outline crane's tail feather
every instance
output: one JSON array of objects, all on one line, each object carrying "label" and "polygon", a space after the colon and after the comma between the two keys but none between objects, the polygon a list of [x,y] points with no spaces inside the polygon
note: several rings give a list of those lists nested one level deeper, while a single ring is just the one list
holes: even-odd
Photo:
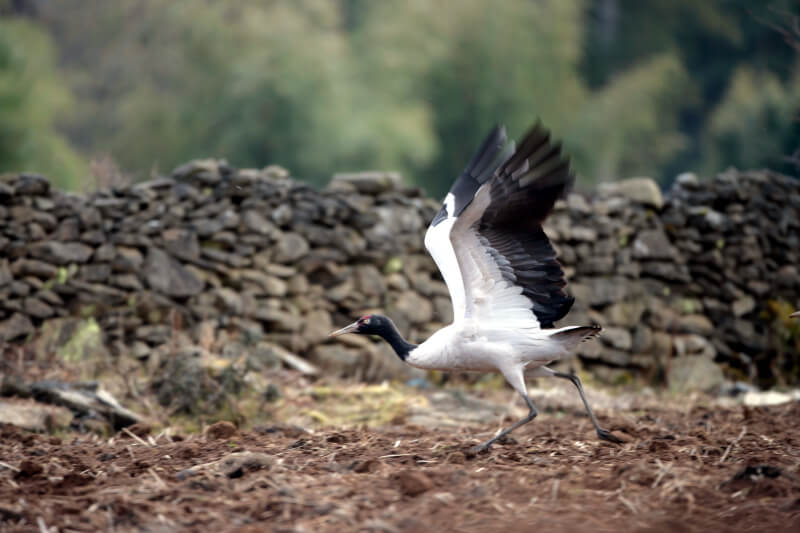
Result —
[{"label": "crane's tail feather", "polygon": [[598,325],[591,326],[580,326],[565,328],[558,331],[552,334],[551,338],[561,343],[566,348],[570,350],[574,349],[579,343],[599,337],[603,328]]}]

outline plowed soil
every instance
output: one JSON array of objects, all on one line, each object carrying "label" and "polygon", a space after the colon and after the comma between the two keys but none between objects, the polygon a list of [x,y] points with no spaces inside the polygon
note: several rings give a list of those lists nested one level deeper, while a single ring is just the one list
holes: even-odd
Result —
[{"label": "plowed soil", "polygon": [[519,430],[515,437],[474,458],[465,453],[469,446],[489,436],[497,427],[470,427],[455,432],[402,425],[375,429],[325,430],[309,433],[294,427],[272,426],[241,432],[223,422],[200,435],[185,436],[149,435],[139,427],[108,440],[86,435],[63,438],[26,433],[9,427],[0,428],[0,529],[7,531],[337,531],[415,532],[634,531],[800,531],[800,403],[765,408],[658,410],[617,414],[603,422],[626,442],[620,445],[597,441],[585,416],[544,416]]}]

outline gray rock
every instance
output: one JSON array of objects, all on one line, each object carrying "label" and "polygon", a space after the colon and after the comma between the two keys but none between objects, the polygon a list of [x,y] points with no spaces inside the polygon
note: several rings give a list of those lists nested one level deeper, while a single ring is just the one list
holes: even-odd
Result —
[{"label": "gray rock", "polygon": [[328,334],[335,329],[333,326],[330,315],[327,311],[320,309],[314,309],[304,316],[303,323],[302,334],[310,344],[314,345],[323,342],[328,338]]},{"label": "gray rock", "polygon": [[49,279],[57,276],[59,269],[51,264],[41,261],[29,259],[20,259],[11,264],[11,271],[14,276],[21,277],[30,275],[45,279]]},{"label": "gray rock", "polygon": [[271,216],[272,220],[279,226],[286,226],[291,222],[293,213],[292,208],[286,204],[282,204],[272,211]]},{"label": "gray rock", "polygon": [[646,307],[645,302],[640,299],[635,300],[621,301],[614,303],[607,308],[604,313],[611,325],[632,327],[639,323]]},{"label": "gray rock", "polygon": [[9,285],[8,290],[11,295],[16,296],[27,296],[30,292],[30,287],[28,284],[21,281],[13,280]]},{"label": "gray rock", "polygon": [[598,357],[599,360],[612,366],[623,367],[629,366],[632,362],[633,358],[629,352],[613,348],[606,347],[601,350]]},{"label": "gray rock", "polygon": [[186,260],[190,260],[198,258],[200,253],[200,248],[196,233],[188,229],[170,228],[162,232],[162,237],[166,251],[178,258]]},{"label": "gray rock", "polygon": [[103,262],[111,262],[116,255],[116,250],[113,244],[107,243],[101,245],[96,249],[92,260]]},{"label": "gray rock", "polygon": [[640,273],[642,277],[646,276],[671,282],[678,282],[687,283],[691,281],[691,277],[685,265],[677,264],[673,262],[659,261],[646,261],[641,264]]},{"label": "gray rock", "polygon": [[299,295],[307,293],[309,289],[309,284],[308,280],[305,275],[301,274],[296,274],[291,277],[288,282],[288,293],[295,295]]},{"label": "gray rock", "polygon": [[391,307],[393,311],[395,311],[403,315],[407,321],[413,324],[425,324],[431,321],[433,316],[433,307],[430,300],[423,298],[413,291],[408,291],[401,294],[395,301]]},{"label": "gray rock", "polygon": [[296,316],[284,310],[272,308],[260,305],[248,315],[267,323],[268,330],[291,332],[299,330],[302,325],[302,321]]},{"label": "gray rock", "polygon": [[650,328],[643,324],[639,324],[635,327],[632,342],[631,351],[635,353],[646,353],[651,350],[653,343],[653,333]]},{"label": "gray rock", "polygon": [[79,219],[76,217],[70,217],[61,221],[51,238],[57,241],[77,241],[80,237],[81,233]]},{"label": "gray rock", "polygon": [[240,271],[240,275],[242,280],[250,281],[259,286],[259,294],[270,296],[279,297],[285,296],[288,291],[288,283],[280,278],[266,274],[258,270],[250,269],[245,269]]},{"label": "gray rock", "polygon": [[35,329],[31,321],[26,315],[19,313],[13,313],[11,317],[1,322],[0,323],[0,341],[9,341],[23,337],[33,333]]},{"label": "gray rock", "polygon": [[567,197],[567,207],[572,211],[583,214],[587,214],[591,213],[592,209],[590,205],[582,195],[575,193],[570,193]]},{"label": "gray rock", "polygon": [[201,248],[201,256],[212,261],[236,268],[246,267],[251,265],[251,261],[249,258],[245,258],[233,253],[226,252],[212,248]]},{"label": "gray rock", "polygon": [[50,189],[50,183],[46,178],[38,174],[26,173],[22,173],[16,178],[14,185],[14,192],[16,195],[37,196],[46,195]]},{"label": "gray rock", "polygon": [[88,206],[86,206],[78,211],[78,215],[81,225],[84,229],[94,228],[100,226],[102,222],[102,215],[98,209]]},{"label": "gray rock", "polygon": [[745,296],[740,298],[733,302],[732,307],[733,313],[736,317],[740,317],[747,314],[751,313],[755,309],[756,305],[755,300],[749,296]]},{"label": "gray rock", "polygon": [[297,269],[293,267],[289,266],[276,264],[272,263],[269,263],[263,266],[265,272],[270,275],[285,279],[293,277],[297,274]]},{"label": "gray rock", "polygon": [[598,235],[596,230],[588,227],[577,226],[572,228],[571,229],[569,235],[572,240],[593,242],[597,240]]},{"label": "gray rock", "polygon": [[355,351],[338,344],[330,345],[317,345],[308,353],[308,360],[316,366],[325,376],[340,377],[354,376],[362,370],[364,358]]},{"label": "gray rock", "polygon": [[663,230],[659,229],[641,231],[637,236],[632,245],[633,251],[633,257],[637,259],[659,259],[670,260],[675,258],[677,254]]},{"label": "gray rock", "polygon": [[268,220],[259,212],[254,210],[246,210],[242,216],[242,225],[248,230],[262,235],[271,236],[275,235],[278,231],[276,227],[272,222]]},{"label": "gray rock", "polygon": [[673,337],[673,341],[674,353],[679,356],[685,355],[704,356],[712,359],[716,356],[716,351],[712,344],[702,336],[691,334],[686,335],[678,335]]},{"label": "gray rock", "polygon": [[0,425],[7,424],[22,428],[26,430],[42,433],[67,430],[73,419],[73,414],[68,408],[45,404],[31,400],[11,399],[0,400]]},{"label": "gray rock", "polygon": [[152,289],[173,297],[185,297],[199,294],[203,289],[204,283],[200,280],[190,271],[164,251],[155,247],[150,247],[144,265],[143,273],[148,284]]},{"label": "gray rock", "polygon": [[357,191],[363,194],[368,194],[375,195],[397,189],[402,185],[402,178],[399,173],[393,172],[387,172],[367,171],[369,172],[345,173],[337,173],[333,175],[331,182],[331,187],[336,188],[342,183],[350,185]]},{"label": "gray rock", "polygon": [[64,304],[63,300],[54,292],[50,290],[42,290],[37,293],[37,297],[44,302],[49,304],[53,306],[60,307]]},{"label": "gray rock", "polygon": [[13,279],[12,273],[7,259],[2,259],[4,260],[0,260],[0,287],[6,285],[12,281]]},{"label": "gray rock", "polygon": [[672,354],[673,348],[672,336],[662,331],[653,331],[653,344],[651,350],[651,352],[659,361],[666,362]]},{"label": "gray rock", "polygon": [[615,265],[613,257],[595,256],[596,257],[591,257],[584,261],[581,261],[579,265],[579,272],[586,274],[604,274],[606,275],[615,273]]},{"label": "gray rock", "polygon": [[628,279],[615,277],[599,277],[591,280],[591,284],[575,283],[570,284],[568,288],[576,299],[594,307],[599,307],[625,300],[629,295],[636,294],[640,289],[635,283]]},{"label": "gray rock", "polygon": [[120,303],[126,300],[127,293],[104,284],[87,282],[76,279],[68,279],[67,286],[75,290],[79,293],[81,299],[96,303],[102,303],[107,305]]},{"label": "gray rock", "polygon": [[675,183],[681,187],[693,189],[699,186],[700,183],[697,175],[691,172],[686,172],[678,175],[675,180]]},{"label": "gray rock", "polygon": [[611,183],[603,183],[598,187],[598,191],[608,196],[619,195],[638,203],[658,209],[662,208],[664,202],[660,189],[655,181],[649,178],[632,178]]},{"label": "gray rock", "polygon": [[230,229],[235,228],[239,225],[240,217],[238,213],[233,209],[227,209],[221,213],[218,218],[222,225],[223,229]]},{"label": "gray rock", "polygon": [[117,287],[128,290],[137,291],[142,290],[144,287],[139,278],[134,275],[130,274],[121,274],[112,276],[111,280],[111,284]]},{"label": "gray rock", "polygon": [[192,229],[201,237],[208,237],[223,229],[223,223],[221,220],[217,219],[199,218],[192,221]]},{"label": "gray rock", "polygon": [[283,180],[289,178],[290,174],[288,170],[278,165],[272,164],[263,168],[261,172],[264,178],[279,180]]},{"label": "gray rock", "polygon": [[116,249],[116,254],[112,263],[112,267],[115,271],[130,272],[139,272],[144,262],[144,258],[138,249],[124,246],[118,246]]},{"label": "gray rock", "polygon": [[670,361],[667,379],[669,388],[674,392],[680,393],[694,391],[708,391],[720,386],[726,381],[720,367],[714,363],[712,359],[706,357],[690,356],[679,356]]},{"label": "gray rock", "polygon": [[159,324],[139,326],[134,333],[136,339],[149,343],[151,345],[160,345],[165,343],[170,339],[171,331],[170,326]]},{"label": "gray rock", "polygon": [[387,289],[386,284],[379,270],[374,265],[368,264],[360,265],[356,268],[357,287],[362,293],[368,296],[379,296],[384,294]]},{"label": "gray rock", "polygon": [[274,248],[274,261],[278,263],[291,264],[296,262],[308,254],[310,248],[308,242],[299,234],[291,232],[286,232],[280,236]]},{"label": "gray rock", "polygon": [[234,314],[241,314],[244,309],[242,299],[238,293],[230,288],[220,287],[211,292],[217,300],[222,310]]},{"label": "gray rock", "polygon": [[632,346],[632,337],[630,333],[627,329],[616,327],[607,327],[602,330],[601,338],[604,343],[621,350],[630,350]]},{"label": "gray rock", "polygon": [[172,177],[177,180],[188,181],[195,181],[204,185],[214,185],[220,182],[222,178],[220,171],[220,162],[212,159],[204,159],[202,160],[194,160],[180,166],[172,171]]},{"label": "gray rock", "polygon": [[24,298],[23,307],[24,312],[33,317],[41,319],[49,318],[55,314],[53,308],[49,305],[38,299],[33,297]]},{"label": "gray rock", "polygon": [[33,244],[28,249],[30,255],[38,259],[48,262],[60,265],[65,265],[71,263],[85,263],[91,256],[93,252],[93,248],[78,242],[67,242],[46,241]]},{"label": "gray rock", "polygon": [[94,264],[87,264],[80,267],[78,274],[79,278],[86,281],[95,282],[104,282],[108,280],[111,274],[111,267],[109,264],[99,263]]},{"label": "gray rock", "polygon": [[711,321],[704,315],[696,314],[680,316],[675,323],[675,328],[678,332],[687,333],[692,333],[704,336],[708,336],[712,334],[714,330],[714,327]]}]

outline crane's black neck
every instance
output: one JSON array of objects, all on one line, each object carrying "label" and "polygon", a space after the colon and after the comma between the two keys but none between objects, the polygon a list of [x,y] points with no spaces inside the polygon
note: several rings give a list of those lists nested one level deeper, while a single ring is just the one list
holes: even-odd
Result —
[{"label": "crane's black neck", "polygon": [[373,324],[366,333],[377,335],[381,337],[390,345],[401,360],[405,361],[409,353],[417,347],[417,345],[410,343],[403,338],[392,321],[385,317],[378,315],[373,315]]}]

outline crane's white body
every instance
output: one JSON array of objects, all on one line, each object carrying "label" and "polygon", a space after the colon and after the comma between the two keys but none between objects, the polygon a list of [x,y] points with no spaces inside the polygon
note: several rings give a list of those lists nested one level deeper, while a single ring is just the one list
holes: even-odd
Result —
[{"label": "crane's white body", "polygon": [[531,370],[571,355],[571,350],[575,347],[552,337],[553,333],[569,330],[573,327],[561,328],[545,332],[529,323],[485,322],[470,319],[458,321],[437,331],[423,343],[409,353],[406,362],[412,366],[424,369],[473,371],[482,372],[503,370],[515,367],[522,371]]}]

